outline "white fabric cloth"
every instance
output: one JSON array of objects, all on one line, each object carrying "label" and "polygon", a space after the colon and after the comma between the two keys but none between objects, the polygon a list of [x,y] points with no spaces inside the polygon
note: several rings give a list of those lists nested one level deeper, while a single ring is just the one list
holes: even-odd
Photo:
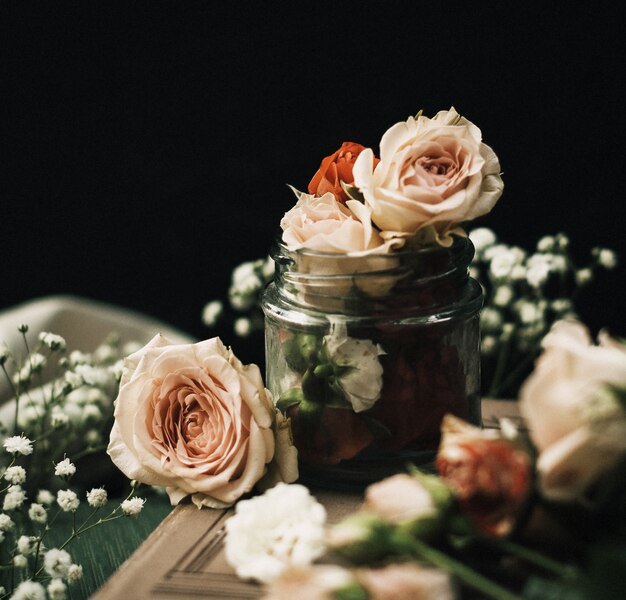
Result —
[{"label": "white fabric cloth", "polygon": [[[36,345],[39,332],[46,331],[60,335],[66,340],[68,350],[79,350],[83,352],[92,352],[112,333],[118,334],[122,344],[131,341],[146,343],[159,332],[175,343],[185,343],[197,341],[187,334],[158,320],[125,308],[80,297],[59,295],[35,299],[4,310],[0,311],[0,345],[6,344],[11,351],[21,353],[25,350],[21,334],[17,328],[22,324],[26,324],[30,327],[27,336],[31,349]],[[0,371],[0,405],[10,399],[12,395],[4,374]]]}]

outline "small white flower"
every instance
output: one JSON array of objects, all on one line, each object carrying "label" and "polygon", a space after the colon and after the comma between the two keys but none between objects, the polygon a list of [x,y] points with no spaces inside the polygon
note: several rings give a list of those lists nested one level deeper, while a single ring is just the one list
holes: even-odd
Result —
[{"label": "small white flower", "polygon": [[83,364],[91,362],[91,358],[90,355],[77,350],[70,352],[69,358],[70,364],[73,366],[80,364]]},{"label": "small white flower", "polygon": [[495,280],[503,279],[509,276],[516,265],[520,265],[524,258],[524,254],[520,253],[517,248],[511,248],[507,250],[499,253],[491,260],[489,270]]},{"label": "small white flower", "polygon": [[14,510],[21,507],[23,503],[26,499],[26,494],[19,485],[11,485],[8,489],[3,502],[3,511],[9,511]]},{"label": "small white flower", "polygon": [[39,409],[33,404],[29,404],[23,407],[20,407],[18,422],[18,426],[23,429],[27,429],[33,424],[38,422],[41,418],[41,414]]},{"label": "small white flower", "polygon": [[80,364],[75,367],[75,372],[80,375],[86,384],[94,386],[107,386],[110,382],[110,375],[106,368],[100,367],[96,367],[86,364]]},{"label": "small white flower", "polygon": [[481,254],[489,247],[494,245],[497,240],[495,233],[490,228],[482,227],[470,231],[469,237],[475,248],[477,255]]},{"label": "small white flower", "polygon": [[206,304],[203,310],[202,315],[202,322],[208,327],[212,327],[216,324],[223,312],[223,303],[217,299]]},{"label": "small white flower", "polygon": [[95,446],[99,444],[102,440],[102,433],[97,429],[89,429],[85,434],[85,441],[88,446]]},{"label": "small white flower", "polygon": [[469,267],[469,274],[472,279],[479,280],[480,278],[480,272],[478,268],[473,265]]},{"label": "small white flower", "polygon": [[67,576],[71,564],[72,564],[70,555],[67,551],[60,549],[52,548],[45,553],[43,565],[47,574],[55,578],[63,578]]},{"label": "small white flower", "polygon": [[337,379],[338,383],[355,412],[361,412],[370,409],[379,398],[382,390],[383,368],[378,357],[384,353],[379,346],[375,345],[372,341],[348,337],[345,321],[338,319],[332,321],[329,334],[324,337],[324,343],[329,357],[333,364],[340,368],[345,368],[345,372],[339,375]]},{"label": "small white flower", "polygon": [[252,328],[252,323],[249,318],[241,317],[235,320],[234,325],[234,330],[237,336],[242,337],[246,337],[251,334]]},{"label": "small white flower", "polygon": [[497,347],[497,337],[490,335],[482,336],[480,350],[481,350],[481,354],[485,356],[489,356],[493,354]]},{"label": "small white flower", "polygon": [[47,587],[48,595],[50,600],[65,600],[66,596],[66,586],[60,578],[55,578],[50,581]]},{"label": "small white flower", "polygon": [[490,246],[485,250],[484,254],[484,258],[486,261],[490,261],[497,256],[501,254],[509,251],[509,247],[504,244],[497,244]]},{"label": "small white flower", "polygon": [[144,345],[135,340],[132,340],[125,343],[122,348],[121,353],[122,356],[125,357],[136,352],[142,348]]},{"label": "small white flower", "polygon": [[599,265],[609,270],[614,269],[618,265],[618,261],[617,256],[615,252],[609,249],[605,248],[595,248],[592,252],[596,259]]},{"label": "small white flower", "polygon": [[33,536],[27,536],[23,535],[18,538],[16,545],[17,551],[24,556],[28,556],[35,553],[36,547],[37,538]]},{"label": "small white flower", "polygon": [[277,578],[289,565],[304,566],[309,564],[325,551],[325,528],[326,512],[323,506],[311,496],[307,488],[301,485],[279,483],[262,495],[246,500],[242,500],[236,505],[235,514],[226,523],[225,555],[229,564],[234,567],[238,576],[247,579],[254,579],[265,583]]},{"label": "small white flower", "polygon": [[509,305],[513,299],[514,295],[513,289],[507,285],[502,285],[495,288],[493,295],[492,302],[493,305],[499,307],[504,307]]},{"label": "small white flower", "polygon": [[55,465],[55,475],[61,477],[70,477],[75,474],[76,468],[74,464],[67,458],[66,458]]},{"label": "small white flower", "polygon": [[563,251],[567,250],[569,246],[570,242],[569,238],[566,234],[562,233],[560,233],[555,236],[555,243],[558,248]]},{"label": "small white flower", "polygon": [[543,321],[546,305],[545,301],[532,302],[527,300],[522,299],[515,303],[514,309],[518,316],[519,320],[523,323],[528,325],[538,323]]},{"label": "small white flower", "polygon": [[100,363],[105,363],[105,364],[113,362],[117,357],[117,352],[115,347],[110,344],[106,343],[98,347],[94,352],[93,357],[95,362]]},{"label": "small white flower", "polygon": [[74,491],[67,489],[69,490],[60,490],[57,494],[57,502],[63,511],[68,512],[74,512],[77,510],[80,503],[76,493]]},{"label": "small white flower", "polygon": [[39,335],[39,340],[49,349],[53,351],[65,351],[66,347],[66,342],[64,338],[56,334],[42,331]]},{"label": "small white flower", "polygon": [[28,565],[28,560],[26,556],[20,555],[19,554],[13,557],[13,564],[16,568],[21,569],[25,569]]},{"label": "small white flower", "polygon": [[31,580],[27,580],[20,583],[9,600],[45,600],[46,596],[45,588],[39,583]]},{"label": "small white flower", "polygon": [[54,406],[50,414],[51,424],[53,428],[59,428],[65,426],[69,422],[69,418],[65,412],[58,406]]},{"label": "small white flower", "polygon": [[526,279],[530,286],[536,289],[540,288],[548,279],[550,272],[550,265],[546,262],[541,262],[529,267],[526,274]]},{"label": "small white flower", "polygon": [[6,535],[4,531],[0,531],[0,544],[5,541]]},{"label": "small white flower", "polygon": [[76,389],[83,385],[83,378],[77,373],[73,371],[66,371],[64,377],[65,381],[70,385],[72,389]]},{"label": "small white flower", "polygon": [[47,521],[47,512],[43,505],[36,503],[32,503],[29,509],[28,514],[30,519],[34,522],[45,524]]},{"label": "small white flower", "polygon": [[55,500],[55,496],[48,490],[44,489],[40,489],[38,493],[36,498],[37,502],[43,505],[51,505]]},{"label": "small white flower", "polygon": [[137,497],[134,497],[129,499],[125,500],[121,503],[121,508],[125,515],[136,515],[140,513],[145,503],[145,499]]},{"label": "small white flower", "polygon": [[104,506],[107,502],[108,497],[107,492],[104,488],[93,488],[91,491],[87,492],[87,501],[90,507],[99,508]]},{"label": "small white flower", "polygon": [[555,248],[555,238],[552,236],[544,236],[538,241],[537,246],[537,250],[543,253],[548,252],[552,252]]},{"label": "small white flower", "polygon": [[98,406],[94,404],[89,404],[84,407],[82,417],[85,424],[93,424],[97,423],[102,420],[102,412]]},{"label": "small white flower", "polygon": [[497,332],[501,329],[503,321],[502,315],[497,309],[490,307],[486,307],[481,311],[480,320],[481,328],[486,332]]},{"label": "small white flower", "polygon": [[575,275],[576,282],[579,286],[583,286],[591,282],[593,278],[593,271],[589,268],[584,268],[578,270]]},{"label": "small white flower", "polygon": [[120,380],[123,372],[124,359],[118,359],[114,364],[109,367],[109,370],[116,380]]},{"label": "small white flower", "polygon": [[511,338],[515,330],[514,324],[510,323],[505,323],[502,327],[502,331],[499,339],[503,342],[508,342]]},{"label": "small white flower", "polygon": [[5,532],[10,530],[14,527],[14,523],[10,516],[5,514],[0,514],[0,531],[4,531]]},{"label": "small white flower", "polygon": [[510,278],[514,281],[521,281],[526,279],[526,266],[519,264],[513,267],[510,273]]},{"label": "small white flower", "polygon": [[269,255],[264,261],[261,267],[262,275],[266,282],[268,282],[272,280],[274,276],[275,272],[275,264],[273,259]]},{"label": "small white flower", "polygon": [[7,468],[3,476],[3,478],[13,484],[21,484],[25,482],[26,478],[26,472],[24,468],[20,466],[13,466]]},{"label": "small white flower", "polygon": [[74,583],[81,579],[83,571],[82,566],[77,564],[71,564],[68,570],[67,579],[68,583]]},{"label": "small white flower", "polygon": [[28,455],[32,454],[33,450],[32,441],[23,435],[13,436],[8,438],[4,441],[3,445],[7,452],[11,454],[17,454]]}]

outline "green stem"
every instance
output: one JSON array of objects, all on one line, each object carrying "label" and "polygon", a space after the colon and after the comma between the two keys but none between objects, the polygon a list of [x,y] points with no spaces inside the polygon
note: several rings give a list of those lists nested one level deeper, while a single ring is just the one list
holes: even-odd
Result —
[{"label": "green stem", "polygon": [[537,566],[558,576],[566,579],[575,577],[579,571],[572,565],[564,564],[532,549],[507,540],[493,540],[491,542],[495,547],[528,563]]},{"label": "green stem", "polygon": [[495,385],[495,377],[494,379],[494,383],[489,393],[489,397],[494,398],[498,398],[501,392],[507,389],[508,386],[512,384],[515,380],[535,359],[539,355],[539,350],[538,350],[526,355],[509,373],[497,387]]},{"label": "green stem", "polygon": [[17,432],[18,423],[19,401],[19,396],[18,390],[15,386],[9,374],[8,373],[4,364],[2,364],[2,369],[4,373],[12,391],[15,398],[16,407],[15,405],[14,428],[14,433]]},{"label": "green stem", "polygon": [[106,450],[107,446],[106,444],[100,444],[102,445],[86,448],[75,454],[71,456],[72,463],[85,456],[89,455]]},{"label": "green stem", "polygon": [[506,341],[505,339],[503,347],[499,353],[495,371],[489,391],[488,396],[494,398],[500,390],[500,381],[504,375],[507,364],[508,357],[510,352],[510,347],[516,330],[513,330]]},{"label": "green stem", "polygon": [[472,588],[479,591],[488,597],[494,600],[521,600],[521,597],[513,593],[469,567],[438,550],[417,539],[413,539],[411,542],[413,553],[416,557],[443,569],[459,578],[463,583]]}]

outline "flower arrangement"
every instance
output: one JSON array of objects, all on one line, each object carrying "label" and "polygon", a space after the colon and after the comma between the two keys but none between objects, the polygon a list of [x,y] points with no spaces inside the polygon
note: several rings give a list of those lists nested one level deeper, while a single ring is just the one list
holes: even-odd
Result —
[{"label": "flower arrangement", "polygon": [[[121,348],[116,337],[112,336],[93,353],[68,352],[64,338],[51,332],[41,332],[37,338],[37,345],[31,349],[27,336],[28,326],[19,326],[24,343],[22,356],[6,347],[0,348],[0,366],[14,394],[14,398],[2,407],[2,451],[0,455],[0,569],[0,597],[62,600],[70,595],[69,587],[82,577],[83,567],[74,560],[67,548],[80,536],[94,528],[126,516],[139,514],[145,501],[135,495],[136,487],[132,485],[129,495],[119,503],[110,502],[105,487],[90,487],[92,478],[81,473],[81,465],[87,457],[103,456],[107,431],[111,427],[114,395],[121,369],[121,355],[132,347]],[[86,502],[90,510],[78,517],[79,505]],[[104,478],[108,472],[103,461],[97,475]],[[57,547],[47,546],[52,538]]]},{"label": "flower arrangement", "polygon": [[[437,476],[414,469],[386,478],[368,487],[360,510],[335,525],[325,524],[322,511],[302,486],[279,486],[259,498],[241,501],[227,526],[226,556],[241,577],[264,581],[266,600],[282,600],[297,595],[313,599],[342,598],[455,598],[459,589],[474,589],[484,597],[506,600],[522,598],[618,598],[624,589],[619,573],[609,576],[593,564],[594,553],[622,548],[626,524],[622,510],[626,492],[623,467],[626,452],[626,345],[603,334],[594,346],[585,327],[575,320],[557,321],[544,341],[544,350],[535,369],[522,385],[520,408],[530,430],[519,430],[504,420],[499,431],[481,429],[449,415],[443,422],[442,437],[436,460]],[[297,515],[316,514],[315,518],[304,515],[293,528],[288,521],[267,519],[264,505],[280,506],[289,501]],[[551,536],[552,547],[537,551],[538,536]],[[323,531],[326,549],[322,562],[312,565],[322,553],[318,542]],[[261,541],[252,522],[267,526]],[[498,565],[501,580],[493,577],[493,565]],[[262,569],[271,559],[272,569]]]}]

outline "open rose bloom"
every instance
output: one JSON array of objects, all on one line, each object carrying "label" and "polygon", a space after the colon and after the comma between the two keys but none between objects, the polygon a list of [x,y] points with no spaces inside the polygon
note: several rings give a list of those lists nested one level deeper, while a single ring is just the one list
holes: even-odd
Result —
[{"label": "open rose bloom", "polygon": [[599,337],[599,345],[594,344],[586,327],[573,319],[556,322],[543,343],[544,351],[538,360],[535,369],[520,389],[520,409],[528,423],[532,440],[539,452],[537,463],[540,490],[548,499],[570,501],[583,497],[592,485],[617,465],[626,455],[626,415],[623,405],[611,390],[626,390],[626,347],[603,332]]},{"label": "open rose bloom", "polygon": [[115,419],[108,450],[113,461],[127,477],[150,485],[165,486],[173,506],[189,494],[197,506],[227,507],[260,482],[268,487],[279,481],[291,482],[297,479],[297,453],[292,445],[289,423],[274,406],[256,365],[244,365],[216,338],[193,344],[174,345],[161,335],[157,335],[143,348],[126,358],[114,415]]}]

